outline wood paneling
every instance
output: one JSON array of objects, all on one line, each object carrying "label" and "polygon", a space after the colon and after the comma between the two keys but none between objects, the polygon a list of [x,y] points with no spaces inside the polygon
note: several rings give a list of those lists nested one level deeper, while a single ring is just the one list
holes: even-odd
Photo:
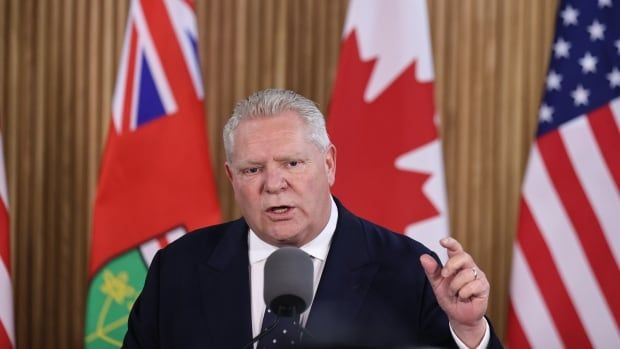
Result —
[{"label": "wood paneling", "polygon": [[436,77],[436,98],[441,114],[446,166],[447,187],[452,233],[476,259],[486,272],[492,285],[489,313],[499,333],[504,334],[507,307],[512,245],[516,228],[519,191],[529,149],[536,126],[538,104],[541,97],[553,30],[556,1],[465,1],[435,0],[429,2]]},{"label": "wood paneling", "polygon": [[[127,14],[128,0],[103,1],[65,0],[0,0],[0,123],[4,136],[12,223],[13,265],[18,343],[21,348],[80,348],[82,344],[90,223],[99,163],[107,132],[113,88]],[[557,1],[433,0],[429,4],[436,77],[436,98],[441,117],[452,233],[463,243],[487,273],[493,285],[489,313],[500,335],[504,333],[512,243],[515,231],[519,189],[534,128],[549,53]],[[317,101],[324,112],[327,107],[334,77],[347,0],[205,0],[197,2],[201,57],[206,89],[208,133],[224,218],[232,218],[238,215],[222,166],[224,157],[219,133],[235,101],[266,86],[292,88]]]}]

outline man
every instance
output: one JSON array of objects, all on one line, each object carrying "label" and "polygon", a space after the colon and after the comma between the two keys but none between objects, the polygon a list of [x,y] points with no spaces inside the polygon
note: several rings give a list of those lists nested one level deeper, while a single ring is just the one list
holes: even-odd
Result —
[{"label": "man", "polygon": [[270,253],[283,246],[298,246],[312,257],[315,271],[314,298],[310,307],[300,318],[305,328],[303,342],[311,343],[382,347],[409,345],[426,345],[446,347],[502,347],[484,316],[488,302],[489,284],[484,274],[456,240],[448,238],[441,241],[450,258],[442,269],[432,252],[412,239],[389,231],[354,215],[329,193],[336,175],[336,147],[329,141],[323,116],[313,102],[291,91],[273,89],[261,91],[238,103],[223,132],[227,161],[225,167],[243,218],[217,226],[201,229],[180,239],[158,253],[152,262],[143,291],[133,307],[124,344],[125,348],[242,348],[268,324],[262,324],[266,306],[262,298],[264,262]]}]

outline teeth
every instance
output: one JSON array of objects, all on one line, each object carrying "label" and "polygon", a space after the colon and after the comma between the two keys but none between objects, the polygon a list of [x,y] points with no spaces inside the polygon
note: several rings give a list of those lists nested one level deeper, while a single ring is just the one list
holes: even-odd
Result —
[{"label": "teeth", "polygon": [[274,207],[276,208],[272,208],[272,212],[277,213],[283,213],[287,211],[288,209],[288,207]]}]

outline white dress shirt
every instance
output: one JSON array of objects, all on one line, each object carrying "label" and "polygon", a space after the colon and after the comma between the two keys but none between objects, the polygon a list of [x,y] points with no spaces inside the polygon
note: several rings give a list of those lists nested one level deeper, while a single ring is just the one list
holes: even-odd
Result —
[{"label": "white dress shirt", "polygon": [[[264,267],[267,257],[279,248],[262,241],[250,228],[249,233],[249,252],[251,291],[252,329],[254,338],[260,333],[262,320],[266,307],[263,295],[264,275]],[[335,231],[338,218],[338,211],[335,203],[332,197],[329,220],[319,235],[309,242],[300,248],[312,258],[314,270],[313,287],[313,297],[316,292],[329,250],[332,237]],[[301,320],[304,326],[311,306],[301,315]]]},{"label": "white dress shirt", "polygon": [[[264,267],[267,257],[279,248],[271,245],[260,239],[252,229],[249,229],[248,239],[249,251],[251,296],[252,333],[255,338],[261,331],[261,325],[266,306],[263,295],[264,277]],[[332,197],[329,220],[319,235],[318,235],[311,241],[299,248],[312,257],[314,270],[313,287],[313,296],[315,295],[330,247],[332,238],[335,231],[338,218],[338,211],[335,203]],[[487,322],[484,338],[476,349],[486,348],[490,339],[489,327]],[[451,333],[459,348],[464,349],[469,349],[466,345],[460,341],[450,325]],[[301,322],[305,325],[311,306],[301,315]]]}]

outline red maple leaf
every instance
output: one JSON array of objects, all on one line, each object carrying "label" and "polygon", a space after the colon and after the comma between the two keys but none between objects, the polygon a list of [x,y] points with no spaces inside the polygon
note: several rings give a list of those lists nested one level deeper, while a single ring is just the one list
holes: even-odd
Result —
[{"label": "red maple leaf", "polygon": [[419,83],[415,78],[415,62],[408,66],[372,103],[365,103],[363,96],[376,60],[364,62],[360,59],[355,30],[342,44],[337,77],[329,111],[328,127],[331,139],[337,149],[337,175],[333,192],[352,211],[370,220],[398,232],[403,232],[407,225],[437,215],[438,211],[422,192],[422,186],[431,174],[399,170],[394,164],[398,157],[437,138],[437,131],[434,122],[433,83]]}]

